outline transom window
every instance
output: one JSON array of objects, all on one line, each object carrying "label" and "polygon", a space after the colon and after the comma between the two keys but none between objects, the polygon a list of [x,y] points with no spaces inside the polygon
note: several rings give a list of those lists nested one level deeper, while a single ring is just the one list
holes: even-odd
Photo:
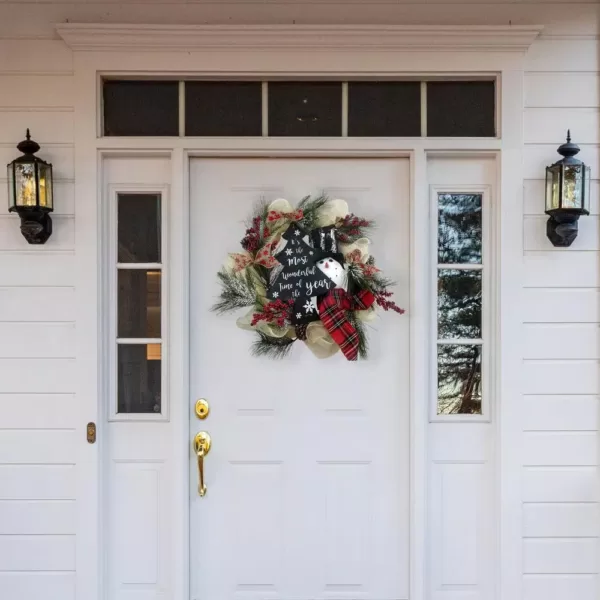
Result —
[{"label": "transom window", "polygon": [[495,80],[415,81],[175,81],[123,80],[107,79],[103,82],[103,135],[108,136],[169,136],[342,137],[494,137],[496,133],[496,93]]}]

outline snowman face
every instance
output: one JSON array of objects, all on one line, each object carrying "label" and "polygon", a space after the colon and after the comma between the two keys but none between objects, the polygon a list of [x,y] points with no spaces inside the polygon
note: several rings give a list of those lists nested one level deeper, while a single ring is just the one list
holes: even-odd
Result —
[{"label": "snowman face", "polygon": [[343,266],[338,262],[332,258],[326,258],[318,261],[316,264],[319,270],[330,279],[331,279],[337,288],[346,289],[347,281],[347,275]]}]

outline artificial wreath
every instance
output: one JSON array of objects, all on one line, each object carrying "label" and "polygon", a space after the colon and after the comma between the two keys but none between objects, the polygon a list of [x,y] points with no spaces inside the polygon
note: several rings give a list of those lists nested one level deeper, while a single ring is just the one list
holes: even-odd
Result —
[{"label": "artificial wreath", "polygon": [[391,299],[391,281],[382,275],[369,251],[368,233],[375,225],[373,221],[350,214],[346,201],[322,196],[314,198],[307,196],[294,209],[285,198],[258,205],[248,223],[245,235],[241,241],[242,252],[230,254],[227,263],[218,273],[222,290],[213,310],[220,314],[249,307],[247,314],[236,321],[239,327],[253,331],[257,336],[252,348],[253,355],[284,358],[297,340],[303,341],[318,358],[326,358],[341,350],[347,359],[367,358],[368,346],[365,323],[375,319],[377,307],[403,314],[403,310]]}]

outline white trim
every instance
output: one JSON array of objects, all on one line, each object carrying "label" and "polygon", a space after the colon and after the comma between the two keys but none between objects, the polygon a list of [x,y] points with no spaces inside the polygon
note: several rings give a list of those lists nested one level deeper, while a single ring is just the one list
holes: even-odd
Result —
[{"label": "white trim", "polygon": [[119,50],[150,51],[241,50],[272,50],[299,49],[312,53],[326,50],[343,51],[350,49],[432,51],[460,50],[483,51],[487,50],[525,52],[542,30],[542,26],[477,26],[329,25],[148,25],[67,23],[57,25],[56,30],[69,47],[77,51]]}]

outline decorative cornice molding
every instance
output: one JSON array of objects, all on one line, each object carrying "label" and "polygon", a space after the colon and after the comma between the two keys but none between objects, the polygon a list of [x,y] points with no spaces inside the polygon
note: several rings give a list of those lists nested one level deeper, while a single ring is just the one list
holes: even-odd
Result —
[{"label": "decorative cornice molding", "polygon": [[152,52],[157,51],[251,50],[354,51],[484,51],[525,52],[544,28],[540,26],[443,26],[309,25],[143,25],[67,23],[58,25],[56,29],[61,38],[75,51],[112,51],[123,50]]}]

